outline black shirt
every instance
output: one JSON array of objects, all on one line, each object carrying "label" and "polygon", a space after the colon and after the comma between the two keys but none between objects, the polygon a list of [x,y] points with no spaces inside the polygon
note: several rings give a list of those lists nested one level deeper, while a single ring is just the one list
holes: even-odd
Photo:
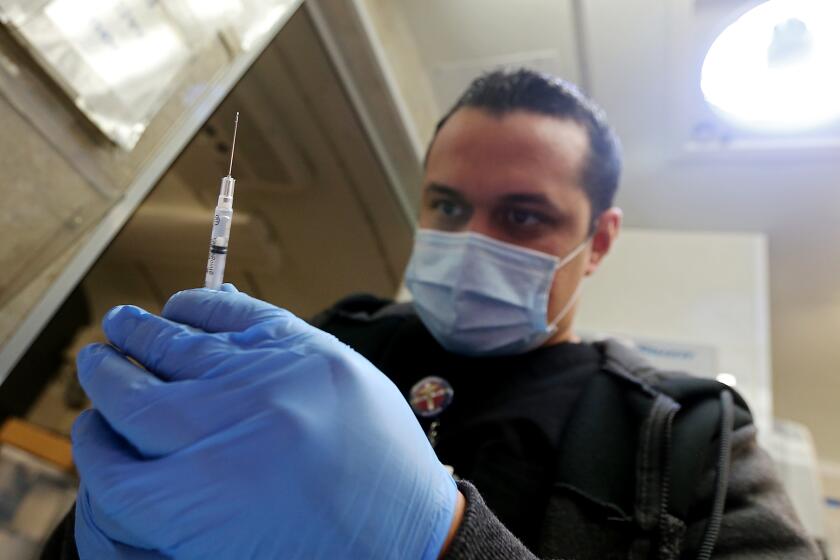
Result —
[{"label": "black shirt", "polygon": [[434,421],[438,422],[436,451],[441,462],[453,467],[456,475],[474,483],[490,508],[508,528],[528,546],[538,541],[543,517],[554,476],[557,451],[567,420],[585,385],[600,370],[601,354],[594,346],[584,343],[561,343],[514,356],[479,358],[464,357],[447,352],[437,343],[416,316],[406,319],[383,350],[369,357],[398,387],[409,401],[411,388],[424,377],[435,376],[447,380],[455,392],[451,404],[434,419],[418,418],[427,433]]}]

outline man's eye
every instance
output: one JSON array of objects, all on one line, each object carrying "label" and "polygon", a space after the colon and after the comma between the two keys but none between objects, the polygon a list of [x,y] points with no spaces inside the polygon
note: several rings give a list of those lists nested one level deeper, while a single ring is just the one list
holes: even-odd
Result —
[{"label": "man's eye", "polygon": [[527,227],[539,225],[545,222],[542,216],[536,213],[530,211],[513,209],[513,210],[508,211],[507,216],[508,221],[514,225],[522,227]]},{"label": "man's eye", "polygon": [[432,207],[434,210],[448,218],[453,218],[461,216],[464,212],[463,206],[452,201],[440,200],[432,203]]}]

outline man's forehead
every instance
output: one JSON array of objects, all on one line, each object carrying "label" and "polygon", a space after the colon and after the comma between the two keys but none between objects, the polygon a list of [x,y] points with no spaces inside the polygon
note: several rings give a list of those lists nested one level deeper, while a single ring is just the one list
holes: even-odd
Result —
[{"label": "man's forehead", "polygon": [[575,121],[523,110],[517,110],[500,114],[496,114],[477,108],[462,108],[455,112],[440,129],[430,149],[427,166],[446,165],[487,166],[500,167],[507,166],[540,167],[539,172],[572,175],[577,174],[585,161],[589,150],[589,140],[585,128]]},{"label": "man's forehead", "polygon": [[467,189],[473,186],[491,187],[495,191],[517,192],[539,194],[551,187],[570,186],[580,187],[581,172],[588,154],[589,144],[586,130],[575,121],[524,111],[515,111],[499,115],[473,108],[464,108],[457,111],[442,127],[430,151],[426,169],[426,186],[433,183]]}]

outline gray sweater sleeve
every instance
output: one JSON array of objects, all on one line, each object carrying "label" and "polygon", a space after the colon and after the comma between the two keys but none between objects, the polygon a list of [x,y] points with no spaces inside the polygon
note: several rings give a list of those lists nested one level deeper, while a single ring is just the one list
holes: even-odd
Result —
[{"label": "gray sweater sleeve", "polygon": [[537,556],[531,553],[495,516],[489,509],[474,486],[467,482],[461,480],[457,486],[467,501],[462,522],[445,556],[445,560],[537,560]]},{"label": "gray sweater sleeve", "polygon": [[[794,512],[792,505],[776,473],[771,458],[757,443],[755,427],[751,424],[738,429],[733,433],[730,477],[724,512],[719,537],[714,549],[714,558],[721,560],[817,560],[823,558],[814,542],[809,538]],[[714,470],[709,464],[706,473],[697,486],[697,500],[687,534],[689,546],[699,544],[708,517],[701,514],[707,512],[714,482]]]}]

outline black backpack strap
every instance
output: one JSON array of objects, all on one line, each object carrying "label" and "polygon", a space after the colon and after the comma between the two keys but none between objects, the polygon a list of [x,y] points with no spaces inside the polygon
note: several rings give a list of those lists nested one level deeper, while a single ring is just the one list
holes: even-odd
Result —
[{"label": "black backpack strap", "polygon": [[674,421],[669,463],[671,492],[668,504],[668,513],[683,522],[687,521],[690,509],[695,506],[697,482],[703,475],[703,469],[711,463],[715,465],[715,480],[714,493],[710,501],[707,524],[698,551],[698,559],[710,558],[719,533],[728,487],[731,450],[731,435],[734,430],[752,422],[748,407],[739,394],[715,380],[682,376],[665,377],[656,385],[682,405]]},{"label": "black backpack strap", "polygon": [[[682,376],[665,377],[657,382],[656,387],[670,396],[682,406],[674,422],[671,457],[672,473],[672,494],[669,506],[672,514],[681,519],[686,519],[694,498],[696,482],[701,477],[704,466],[710,462],[710,454],[720,451],[720,446],[715,445],[724,431],[724,426],[728,425],[727,410],[731,408],[732,415],[731,430],[739,428],[753,422],[748,407],[740,395],[725,385],[711,379]],[[725,391],[730,396],[732,406],[722,404],[722,395]]]},{"label": "black backpack strap", "polygon": [[715,493],[713,500],[712,511],[705,529],[698,556],[698,560],[709,560],[717,540],[724,510],[730,469],[731,445],[731,438],[734,425],[735,410],[731,392],[723,389],[720,394],[721,413],[720,442],[716,476]]},{"label": "black backpack strap", "polygon": [[[646,533],[652,522],[652,512],[659,512],[659,554],[663,557],[676,557],[683,535],[677,526],[686,524],[692,506],[696,506],[696,484],[709,463],[716,464],[716,479],[714,495],[710,501],[707,526],[699,550],[700,558],[709,558],[717,539],[727,492],[732,431],[752,422],[748,407],[737,392],[714,380],[689,376],[683,373],[658,370],[613,340],[600,343],[605,356],[605,368],[619,377],[637,379],[646,395],[667,395],[679,408],[661,428],[665,444],[664,453],[655,445],[646,444],[646,435],[652,426],[648,420],[641,424],[637,463],[636,519]],[[650,491],[652,473],[645,467],[657,464],[661,471],[659,490]],[[649,405],[651,418],[656,415],[657,396]],[[654,500],[658,494],[661,507],[657,508]],[[638,392],[628,398],[638,401]]]}]

